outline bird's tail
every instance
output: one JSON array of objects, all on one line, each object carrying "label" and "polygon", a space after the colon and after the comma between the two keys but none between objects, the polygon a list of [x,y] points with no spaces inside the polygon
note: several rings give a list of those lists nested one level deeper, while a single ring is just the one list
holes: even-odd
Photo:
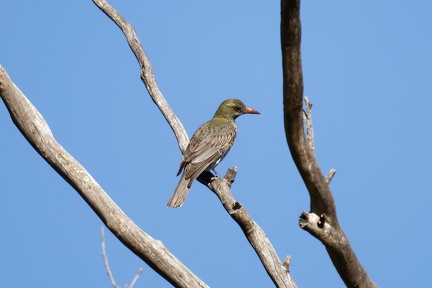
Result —
[{"label": "bird's tail", "polygon": [[184,174],[183,174],[179,182],[170,199],[167,204],[168,207],[172,207],[176,208],[182,206],[187,196],[190,187],[188,187],[189,180],[185,179]]}]

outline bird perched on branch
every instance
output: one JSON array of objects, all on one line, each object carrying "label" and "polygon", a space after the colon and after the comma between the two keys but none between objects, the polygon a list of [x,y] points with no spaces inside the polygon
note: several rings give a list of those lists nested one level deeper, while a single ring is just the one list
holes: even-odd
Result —
[{"label": "bird perched on branch", "polygon": [[191,186],[194,180],[203,172],[212,170],[216,172],[214,169],[227,154],[234,143],[237,132],[237,126],[234,120],[239,116],[245,114],[261,114],[252,108],[247,107],[239,99],[229,99],[222,102],[211,120],[205,123],[198,128],[192,137],[185,151],[181,161],[177,176],[183,171],[181,178],[167,205],[169,207],[180,207],[184,202]]}]

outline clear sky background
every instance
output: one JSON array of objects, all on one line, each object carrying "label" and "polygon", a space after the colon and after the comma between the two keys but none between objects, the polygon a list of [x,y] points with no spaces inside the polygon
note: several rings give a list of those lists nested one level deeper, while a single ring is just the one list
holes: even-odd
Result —
[{"label": "clear sky background", "polygon": [[[381,287],[424,287],[430,280],[432,250],[430,169],[432,140],[430,126],[432,122],[432,1],[410,1],[304,1],[301,12],[303,29],[302,53],[306,95],[312,100],[317,156],[324,175],[333,167],[337,173],[331,184],[341,224],[358,257],[374,281]],[[173,133],[149,97],[139,77],[139,67],[120,30],[90,1],[0,1],[0,61],[15,82],[47,120],[56,138],[93,176],[111,197],[143,230],[158,239],[199,277],[212,287],[273,287],[272,283],[243,234],[225,211],[214,194],[201,184],[195,183],[184,206],[179,209],[167,209],[166,204],[178,181],[175,176],[181,156]],[[236,144],[218,168],[220,175],[235,164],[239,170],[232,192],[267,234],[281,258],[292,255],[291,273],[299,287],[344,287],[322,244],[298,226],[298,215],[309,208],[309,197],[290,156],[283,130],[280,36],[280,2],[274,1],[110,1],[112,5],[134,26],[152,63],[160,89],[191,136],[198,126],[211,118],[221,100],[235,97],[261,112],[261,116],[247,115],[238,118],[239,133]],[[0,227],[0,273],[3,287],[110,287],[101,255],[100,230],[102,223],[82,199],[33,149],[15,127],[3,103],[0,107]],[[171,287],[107,231],[107,250],[113,272],[119,285],[129,284],[139,267],[145,269],[136,287]]]}]

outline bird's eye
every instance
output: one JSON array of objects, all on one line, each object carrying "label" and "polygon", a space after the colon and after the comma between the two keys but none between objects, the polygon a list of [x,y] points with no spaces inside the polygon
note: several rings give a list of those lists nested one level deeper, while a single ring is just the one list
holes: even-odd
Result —
[{"label": "bird's eye", "polygon": [[233,107],[236,112],[238,112],[242,109],[238,106],[235,106]]}]

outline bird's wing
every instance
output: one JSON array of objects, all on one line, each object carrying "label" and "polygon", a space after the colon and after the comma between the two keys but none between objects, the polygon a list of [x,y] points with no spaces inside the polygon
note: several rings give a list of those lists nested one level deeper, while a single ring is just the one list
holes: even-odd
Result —
[{"label": "bird's wing", "polygon": [[223,158],[232,146],[234,142],[236,134],[236,129],[234,125],[223,123],[212,123],[210,126],[210,121],[201,126],[193,136],[185,152],[184,158],[187,163],[185,174],[186,179],[191,178],[192,181],[198,177],[201,173],[209,168],[211,168],[222,158]]}]

